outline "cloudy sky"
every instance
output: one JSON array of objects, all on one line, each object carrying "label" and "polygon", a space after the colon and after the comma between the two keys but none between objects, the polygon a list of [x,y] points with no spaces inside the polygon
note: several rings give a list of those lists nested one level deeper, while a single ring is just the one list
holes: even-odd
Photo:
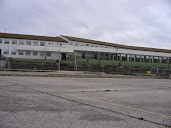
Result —
[{"label": "cloudy sky", "polygon": [[140,46],[151,47],[164,48],[171,49],[171,0],[0,0],[0,32],[4,32],[5,30],[10,33],[31,34],[52,36],[63,35],[73,36],[92,39],[106,41],[128,45],[135,45]]}]

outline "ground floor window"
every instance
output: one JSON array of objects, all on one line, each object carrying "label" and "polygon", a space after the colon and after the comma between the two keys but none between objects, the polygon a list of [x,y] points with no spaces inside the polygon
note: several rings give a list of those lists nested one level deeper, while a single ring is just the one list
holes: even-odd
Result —
[{"label": "ground floor window", "polygon": [[19,51],[18,54],[19,55],[24,55],[24,52],[23,51]]},{"label": "ground floor window", "polygon": [[4,51],[4,55],[9,55],[9,51]]},{"label": "ground floor window", "polygon": [[51,52],[47,52],[47,56],[50,57],[51,57]]},{"label": "ground floor window", "polygon": [[11,55],[16,55],[16,51],[11,51]]},{"label": "ground floor window", "polygon": [[26,55],[31,55],[31,52],[30,51],[26,51]]},{"label": "ground floor window", "polygon": [[38,54],[38,52],[34,51],[33,52],[33,56],[37,56]]}]

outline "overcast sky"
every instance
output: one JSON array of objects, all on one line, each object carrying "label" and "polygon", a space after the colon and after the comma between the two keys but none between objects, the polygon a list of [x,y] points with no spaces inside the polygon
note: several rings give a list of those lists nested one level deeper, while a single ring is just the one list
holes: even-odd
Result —
[{"label": "overcast sky", "polygon": [[73,36],[92,39],[117,43],[128,45],[135,45],[140,46],[151,47],[164,48],[171,49],[171,0],[0,0],[0,32],[4,32],[5,30],[10,33],[31,34],[52,36],[63,35]]}]

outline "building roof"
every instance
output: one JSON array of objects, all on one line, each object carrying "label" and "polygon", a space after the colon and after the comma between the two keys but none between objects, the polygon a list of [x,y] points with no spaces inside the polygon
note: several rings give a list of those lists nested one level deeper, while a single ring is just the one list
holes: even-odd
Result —
[{"label": "building roof", "polygon": [[152,48],[146,47],[131,46],[118,44],[117,43],[113,43],[107,42],[99,41],[88,39],[81,38],[68,36],[60,35],[71,41],[85,42],[90,43],[102,45],[111,46],[119,48],[122,48],[134,50],[149,51],[156,52],[171,53],[171,50],[167,49]]},{"label": "building roof", "polygon": [[62,42],[66,42],[67,44],[67,41],[59,37],[42,36],[32,35],[19,34],[5,33],[0,33],[0,38],[7,38],[22,39],[35,40],[50,41]]}]

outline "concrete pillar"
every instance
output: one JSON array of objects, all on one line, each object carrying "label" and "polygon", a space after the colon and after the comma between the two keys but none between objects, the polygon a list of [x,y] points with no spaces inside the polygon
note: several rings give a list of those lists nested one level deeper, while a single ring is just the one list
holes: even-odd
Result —
[{"label": "concrete pillar", "polygon": [[152,57],[152,63],[154,63],[154,59],[156,58]]},{"label": "concrete pillar", "polygon": [[129,61],[129,56],[131,55],[127,55],[127,61]]},{"label": "concrete pillar", "polygon": [[134,62],[136,62],[136,58],[137,58],[135,54],[134,56]]},{"label": "concrete pillar", "polygon": [[141,54],[140,57],[140,62],[144,62],[144,58]]},{"label": "concrete pillar", "polygon": [[100,53],[98,52],[97,58],[100,59]]},{"label": "concrete pillar", "polygon": [[133,56],[131,55],[130,54],[129,59],[130,63],[132,61],[131,57]]},{"label": "concrete pillar", "polygon": [[109,60],[111,60],[111,53],[109,53]]},{"label": "concrete pillar", "polygon": [[120,61],[122,61],[122,55],[120,53]]}]

